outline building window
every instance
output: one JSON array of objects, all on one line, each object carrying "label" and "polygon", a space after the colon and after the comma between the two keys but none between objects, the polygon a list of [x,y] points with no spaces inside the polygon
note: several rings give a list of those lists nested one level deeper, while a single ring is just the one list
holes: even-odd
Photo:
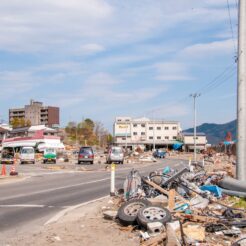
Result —
[{"label": "building window", "polygon": [[141,135],[145,135],[145,132],[141,132]]},{"label": "building window", "polygon": [[168,130],[169,130],[169,126],[168,128],[167,126],[163,129]]},{"label": "building window", "polygon": [[149,130],[153,130],[153,127],[149,127]]},{"label": "building window", "polygon": [[173,139],[176,140],[178,138],[175,136],[173,136]]},{"label": "building window", "polygon": [[145,127],[145,124],[141,124],[141,127]]},{"label": "building window", "polygon": [[118,119],[118,122],[121,122],[121,119]]},{"label": "building window", "polygon": [[151,137],[150,135],[149,139],[153,139],[152,135]]},{"label": "building window", "polygon": [[166,137],[164,138],[168,140],[169,138],[169,136],[164,136]]},{"label": "building window", "polygon": [[126,137],[122,137],[122,140],[126,140]]},{"label": "building window", "polygon": [[126,118],[126,122],[129,122],[131,120],[127,119]]},{"label": "building window", "polygon": [[161,138],[161,136],[157,136],[157,139],[160,140]]},{"label": "building window", "polygon": [[157,130],[161,130],[161,127],[157,127]]},{"label": "building window", "polygon": [[175,126],[171,128],[174,130],[176,130],[178,128]]},{"label": "building window", "polygon": [[133,132],[133,135],[137,135],[137,132]]},{"label": "building window", "polygon": [[137,127],[137,124],[133,124],[133,127]]}]

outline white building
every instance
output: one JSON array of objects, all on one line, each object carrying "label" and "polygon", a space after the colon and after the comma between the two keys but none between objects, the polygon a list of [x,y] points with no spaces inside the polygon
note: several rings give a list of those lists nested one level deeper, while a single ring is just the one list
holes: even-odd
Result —
[{"label": "white building", "polygon": [[[185,150],[187,152],[194,152],[194,133],[183,132],[181,135],[181,139],[184,144],[183,146],[183,150]],[[199,132],[197,133],[196,134],[196,149],[199,151],[204,150],[206,149],[207,141],[206,135],[203,133]]]},{"label": "white building", "polygon": [[133,149],[139,147],[148,149],[166,147],[170,147],[177,142],[178,135],[181,131],[180,123],[176,121],[152,120],[145,118],[132,119],[131,117],[117,117],[115,121],[113,130],[114,134],[114,144]]}]

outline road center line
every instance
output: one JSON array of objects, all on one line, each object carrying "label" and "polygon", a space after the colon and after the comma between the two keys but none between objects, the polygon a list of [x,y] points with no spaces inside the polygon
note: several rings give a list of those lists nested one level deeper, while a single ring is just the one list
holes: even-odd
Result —
[{"label": "road center line", "polygon": [[14,196],[4,197],[4,199],[0,199],[0,201],[4,201],[10,199],[18,198],[23,197],[44,193],[60,190],[69,188],[76,187],[83,185],[91,184],[104,181],[109,180],[111,179],[109,178],[103,178],[105,179],[100,179],[92,181],[81,183],[76,184],[72,185],[65,186],[54,188],[38,191],[30,193],[25,193]]}]

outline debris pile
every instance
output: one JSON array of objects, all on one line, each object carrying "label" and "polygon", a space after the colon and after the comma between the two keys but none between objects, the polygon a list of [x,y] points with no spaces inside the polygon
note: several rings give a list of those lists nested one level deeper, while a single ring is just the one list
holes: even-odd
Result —
[{"label": "debris pile", "polygon": [[246,200],[246,182],[240,182],[228,176],[226,171],[207,172],[201,164],[197,163],[189,166],[182,166],[177,170],[167,167],[160,171],[153,171],[147,176],[141,176],[139,172],[133,169],[128,175],[124,183],[123,189],[119,190],[117,195],[114,199],[114,211],[108,210],[104,211],[105,218],[115,220],[122,226],[127,228],[140,237],[140,244],[145,246],[156,245],[229,245],[243,245],[246,241],[246,220],[245,216]]}]

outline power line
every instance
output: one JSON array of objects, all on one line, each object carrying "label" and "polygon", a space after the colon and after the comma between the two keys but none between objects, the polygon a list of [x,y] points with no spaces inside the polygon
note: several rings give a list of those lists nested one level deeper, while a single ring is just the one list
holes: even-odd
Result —
[{"label": "power line", "polygon": [[218,83],[216,84],[211,88],[210,89],[203,93],[204,94],[202,95],[207,94],[213,90],[229,80],[231,78],[237,73],[236,70],[236,68],[233,72],[232,70],[232,73],[227,77]]},{"label": "power line", "polygon": [[228,72],[228,70],[230,74],[231,70],[235,69],[235,65],[231,65],[227,67],[219,74],[213,79],[202,87],[197,90],[197,94],[199,92],[204,91],[212,86],[222,79],[224,79]]},{"label": "power line", "polygon": [[232,23],[232,21],[230,7],[229,0],[227,0],[227,7],[229,19],[230,28],[231,32],[232,40],[234,48],[235,55],[236,53],[237,55],[237,51],[235,41],[233,28]]}]

